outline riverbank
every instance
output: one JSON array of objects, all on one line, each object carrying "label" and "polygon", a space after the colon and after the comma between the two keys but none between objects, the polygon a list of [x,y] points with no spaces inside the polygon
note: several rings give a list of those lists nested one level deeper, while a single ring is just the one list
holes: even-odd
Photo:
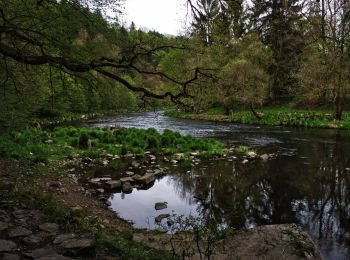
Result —
[{"label": "riverbank", "polygon": [[[117,129],[61,128],[51,131],[30,129],[15,133],[7,140],[2,139],[1,147],[2,159],[0,163],[2,213],[5,217],[21,212],[22,219],[17,225],[26,233],[12,238],[11,232],[16,223],[9,220],[2,225],[6,231],[2,243],[11,246],[0,253],[24,256],[36,254],[52,254],[66,257],[90,259],[106,259],[117,256],[123,259],[173,259],[174,254],[180,254],[186,249],[186,254],[198,258],[197,237],[165,236],[157,231],[147,232],[132,228],[131,224],[120,218],[110,210],[104,195],[103,187],[91,188],[83,181],[95,176],[87,175],[85,169],[96,167],[107,168],[110,163],[113,170],[124,172],[140,169],[145,174],[157,166],[154,156],[167,163],[181,166],[181,161],[185,162],[188,155],[192,163],[197,163],[197,157],[218,155],[226,149],[216,141],[182,136],[170,131],[161,135],[153,130]],[[296,235],[299,231],[280,231],[274,226],[274,233],[285,238],[280,246],[264,247],[264,255],[268,258],[273,258],[279,253],[295,259],[302,259],[305,255],[319,259],[317,251],[310,240]],[[220,244],[216,245],[215,241],[220,241],[224,238],[228,241],[243,241],[246,233],[234,234],[234,239],[220,231],[214,241],[210,241],[210,247],[216,247],[213,256],[230,258],[230,248],[222,249]],[[261,241],[251,245],[249,250],[257,255],[261,254],[261,245],[267,241],[272,244],[279,240],[274,237],[266,238],[265,232],[258,231],[250,233],[259,234],[260,240],[256,240],[256,235],[252,235],[251,241]],[[121,149],[136,140],[140,140],[134,145],[143,151],[137,154],[135,150]],[[42,225],[55,228],[54,232],[48,234],[42,239]],[[32,216],[39,213],[44,214],[44,218],[34,224],[29,221]],[[74,234],[65,242],[55,244],[55,240],[69,234]],[[250,255],[237,251],[241,259],[249,259]],[[253,152],[238,146],[237,152]],[[72,243],[72,238],[75,246],[67,249],[63,245]],[[29,248],[24,241],[35,241]],[[168,149],[155,149],[159,140],[160,146]],[[173,249],[173,240],[177,241],[175,253]],[[205,233],[204,238],[209,236],[213,233]],[[179,162],[174,159],[171,155],[177,156]],[[158,240],[157,247],[151,244]],[[205,252],[205,245],[199,252]],[[148,238],[139,240],[144,236]],[[200,243],[207,244],[205,240]]]},{"label": "riverbank", "polygon": [[301,110],[282,107],[280,108],[268,108],[261,110],[256,110],[260,118],[258,118],[249,110],[232,111],[230,115],[224,115],[223,111],[219,109],[213,109],[199,114],[189,113],[173,110],[169,110],[165,112],[165,116],[173,117],[196,120],[203,120],[221,122],[228,122],[244,124],[259,125],[289,126],[296,127],[341,129],[350,129],[350,111],[343,112],[343,120],[335,121],[332,118],[332,112],[324,110]]},{"label": "riverbank", "polygon": [[0,175],[1,179],[0,192],[0,226],[1,230],[0,245],[0,255],[5,259],[19,259],[25,257],[32,259],[173,259],[183,256],[187,259],[201,259],[206,253],[209,247],[211,259],[250,259],[263,256],[267,259],[274,259],[282,257],[286,259],[322,259],[317,249],[308,236],[294,225],[277,225],[260,227],[246,232],[222,233],[214,240],[206,240],[212,234],[207,232],[205,237],[198,238],[195,233],[181,232],[172,234],[167,234],[157,231],[146,231],[132,228],[131,224],[121,219],[105,205],[94,196],[86,192],[83,185],[75,180],[80,177],[78,173],[68,174],[64,170],[54,167],[45,168],[45,172],[35,167],[27,167],[12,160],[8,161],[0,160]]}]

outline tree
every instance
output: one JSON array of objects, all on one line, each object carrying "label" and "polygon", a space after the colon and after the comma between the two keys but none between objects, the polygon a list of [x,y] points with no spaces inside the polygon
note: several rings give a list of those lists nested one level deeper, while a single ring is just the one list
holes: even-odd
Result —
[{"label": "tree", "polygon": [[[341,120],[345,102],[346,94],[348,91],[350,83],[350,63],[349,61],[350,53],[349,49],[350,45],[350,2],[345,0],[325,0],[321,1],[311,1],[309,8],[310,11],[309,20],[312,26],[308,33],[313,43],[304,54],[305,58],[303,68],[301,72],[301,77],[305,86],[309,89],[320,90],[322,98],[326,99],[330,97],[333,104],[333,118],[336,120]],[[315,67],[314,71],[311,67]]]},{"label": "tree", "polygon": [[[60,1],[52,0],[30,0],[26,1],[16,0],[8,1],[0,0],[0,53],[3,58],[7,58],[23,64],[34,66],[49,66],[77,78],[84,78],[101,76],[117,82],[131,91],[138,93],[144,98],[150,97],[158,99],[168,98],[175,102],[181,102],[181,98],[189,97],[188,88],[201,74],[200,69],[193,69],[192,77],[181,82],[156,69],[151,62],[146,62],[160,51],[173,48],[185,50],[183,46],[164,45],[151,47],[143,42],[133,42],[122,48],[115,43],[115,37],[114,28],[104,19],[103,15],[108,8],[116,8],[120,7],[120,1],[104,0],[93,1],[89,0],[64,0]],[[126,76],[130,73],[157,77],[161,79],[179,85],[177,92],[155,92],[145,87],[133,85]]]},{"label": "tree", "polygon": [[290,96],[295,94],[299,84],[295,74],[299,69],[302,51],[304,47],[302,24],[302,13],[303,1],[299,0],[293,0],[289,1],[285,0],[253,0],[252,15],[252,29],[260,33],[261,38],[265,43],[270,45],[273,52],[270,68],[270,74],[272,78],[270,89],[271,100],[276,102],[281,98]]}]

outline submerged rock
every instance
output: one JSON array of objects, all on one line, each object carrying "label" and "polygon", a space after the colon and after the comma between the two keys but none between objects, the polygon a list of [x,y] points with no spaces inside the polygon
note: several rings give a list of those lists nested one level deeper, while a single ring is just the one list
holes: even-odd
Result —
[{"label": "submerged rock", "polygon": [[158,202],[156,203],[155,204],[155,210],[160,210],[168,208],[167,207],[167,202]]},{"label": "submerged rock", "polygon": [[162,220],[170,217],[170,214],[162,214],[158,215],[155,219],[155,222],[159,224],[159,222],[160,224]]}]

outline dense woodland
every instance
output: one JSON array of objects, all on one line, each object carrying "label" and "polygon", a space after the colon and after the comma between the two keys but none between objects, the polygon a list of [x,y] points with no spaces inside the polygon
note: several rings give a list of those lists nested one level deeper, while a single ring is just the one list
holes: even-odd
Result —
[{"label": "dense woodland", "polygon": [[197,113],[220,106],[227,115],[232,110],[244,108],[249,109],[259,118],[257,110],[267,106],[276,106],[287,103],[296,108],[320,108],[331,109],[333,119],[341,121],[349,93],[350,79],[350,2],[346,0],[183,0],[189,11],[191,25],[183,36],[163,35],[154,31],[145,32],[135,28],[134,24],[124,25],[118,20],[123,11],[123,1],[101,0],[0,0],[0,125],[11,126],[28,121],[34,117],[52,117],[70,113],[86,113],[98,111],[108,111],[133,110],[142,107],[163,107],[175,104],[180,109]]}]

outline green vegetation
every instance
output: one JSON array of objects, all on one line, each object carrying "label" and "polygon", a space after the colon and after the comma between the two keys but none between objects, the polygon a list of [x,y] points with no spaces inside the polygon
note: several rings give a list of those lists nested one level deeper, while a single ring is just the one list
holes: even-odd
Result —
[{"label": "green vegetation", "polygon": [[197,114],[193,113],[180,112],[175,110],[170,110],[165,112],[166,116],[200,120],[230,122],[246,124],[265,125],[287,126],[298,127],[323,128],[331,128],[350,129],[350,112],[343,112],[343,120],[334,120],[332,116],[332,112],[328,110],[312,110],[294,109],[286,107],[276,107],[272,108],[265,108],[259,111],[261,118],[257,118],[250,110],[237,110],[231,111],[230,115],[224,115],[221,109],[217,109],[209,110],[205,112]]},{"label": "green vegetation", "polygon": [[[172,155],[178,153],[188,156],[190,152],[196,151],[203,156],[219,155],[225,152],[223,144],[215,140],[194,138],[190,136],[183,136],[178,133],[166,130],[162,134],[153,129],[133,129],[120,128],[113,130],[94,128],[59,127],[51,131],[47,131],[30,128],[22,131],[0,136],[0,156],[7,157],[35,162],[48,163],[50,160],[63,159],[70,155],[72,156],[89,157],[93,159],[101,159],[105,154],[120,155],[125,155],[129,152],[138,155],[143,155],[146,150],[158,155]],[[113,164],[112,167],[119,167]]]},{"label": "green vegetation", "polygon": [[[161,107],[175,104],[184,112],[203,113],[217,107],[223,107],[222,115],[215,114],[215,120],[226,121],[231,112],[249,108],[253,114],[233,112],[230,121],[248,123],[256,123],[297,126],[347,127],[347,105],[350,88],[349,67],[350,43],[349,30],[343,30],[350,25],[348,17],[349,7],[347,1],[261,0],[248,1],[186,0],[193,18],[186,36],[166,36],[154,31],[145,32],[136,28],[134,24],[125,27],[118,19],[123,9],[123,1],[55,0],[28,0],[25,5],[22,0],[10,0],[0,2],[0,56],[0,83],[2,91],[0,97],[0,129],[26,126],[39,118],[59,122],[63,118],[74,118],[75,114],[91,114],[101,111],[116,111],[133,110],[139,107]],[[293,99],[298,100],[293,108],[309,108],[309,112],[289,110],[269,111]],[[253,111],[263,108],[265,116],[261,117]],[[312,112],[320,107],[328,111],[324,113]],[[107,19],[110,12],[115,12],[116,19]],[[206,118],[213,118],[214,114]]]},{"label": "green vegetation", "polygon": [[246,146],[241,145],[237,147],[236,146],[235,151],[238,153],[242,153],[247,154],[245,153],[253,152],[255,153],[256,151],[252,149],[250,149],[250,148]]},{"label": "green vegetation", "polygon": [[290,238],[290,242],[293,247],[298,255],[304,258],[315,253],[315,250],[314,245],[309,242],[305,242],[307,241],[305,237],[301,234],[291,229],[290,229],[286,231],[286,233]]}]

